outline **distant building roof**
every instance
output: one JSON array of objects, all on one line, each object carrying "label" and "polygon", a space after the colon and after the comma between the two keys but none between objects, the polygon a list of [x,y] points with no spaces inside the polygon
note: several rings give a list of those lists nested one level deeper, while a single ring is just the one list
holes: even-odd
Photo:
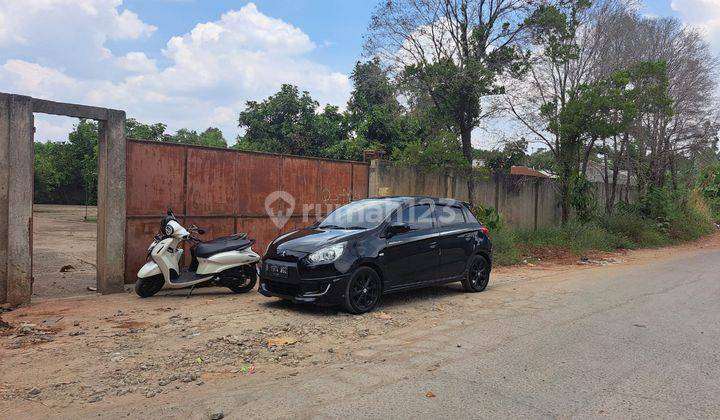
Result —
[{"label": "distant building roof", "polygon": [[512,166],[510,173],[512,175],[529,176],[543,178],[549,178],[549,176],[541,172],[525,166]]}]

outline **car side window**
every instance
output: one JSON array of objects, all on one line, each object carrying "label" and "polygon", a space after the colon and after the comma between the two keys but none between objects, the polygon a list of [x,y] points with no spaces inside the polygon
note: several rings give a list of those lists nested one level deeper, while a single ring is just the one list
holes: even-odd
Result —
[{"label": "car side window", "polygon": [[479,222],[472,212],[469,209],[465,208],[464,209],[465,217],[468,223],[479,224]]},{"label": "car side window", "polygon": [[437,218],[441,227],[445,227],[458,225],[465,224],[466,220],[463,212],[461,208],[456,206],[444,205],[438,205],[436,208]]},{"label": "car side window", "polygon": [[432,210],[429,204],[422,204],[420,205],[415,205],[404,208],[396,213],[395,221],[408,224],[412,230],[416,230],[433,229],[433,219]]}]

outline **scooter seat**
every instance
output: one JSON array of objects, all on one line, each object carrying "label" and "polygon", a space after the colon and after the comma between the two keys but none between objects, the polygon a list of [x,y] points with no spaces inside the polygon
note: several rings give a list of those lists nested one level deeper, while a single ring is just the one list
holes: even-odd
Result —
[{"label": "scooter seat", "polygon": [[237,234],[229,236],[222,237],[198,244],[195,248],[194,253],[196,257],[206,258],[218,253],[236,250],[242,250],[251,246],[254,242],[254,240],[248,239],[245,234]]}]

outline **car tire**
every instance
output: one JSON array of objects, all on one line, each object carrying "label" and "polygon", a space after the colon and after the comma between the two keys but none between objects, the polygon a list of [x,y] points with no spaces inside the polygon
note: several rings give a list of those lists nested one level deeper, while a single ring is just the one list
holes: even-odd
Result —
[{"label": "car tire", "polygon": [[358,267],[352,274],[350,278],[347,282],[344,297],[344,307],[347,312],[354,314],[359,314],[371,311],[378,306],[382,292],[382,283],[380,278],[376,271],[368,267]]},{"label": "car tire", "polygon": [[152,277],[146,278],[137,278],[134,289],[137,295],[143,298],[151,297],[160,291],[164,285],[164,277],[161,275],[157,275]]},{"label": "car tire", "polygon": [[468,292],[480,292],[485,290],[489,281],[490,271],[490,266],[486,258],[476,255],[470,259],[467,272],[461,282],[464,289]]}]

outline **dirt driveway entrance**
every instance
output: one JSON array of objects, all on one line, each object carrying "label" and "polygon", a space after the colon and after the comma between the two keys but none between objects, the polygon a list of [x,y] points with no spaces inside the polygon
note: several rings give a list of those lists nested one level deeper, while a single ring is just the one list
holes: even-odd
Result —
[{"label": "dirt driveway entrance", "polygon": [[96,269],[97,207],[87,207],[88,220],[85,220],[86,206],[54,205],[44,205],[34,204],[33,209],[33,301],[51,298],[95,294],[87,288],[96,288]]}]

